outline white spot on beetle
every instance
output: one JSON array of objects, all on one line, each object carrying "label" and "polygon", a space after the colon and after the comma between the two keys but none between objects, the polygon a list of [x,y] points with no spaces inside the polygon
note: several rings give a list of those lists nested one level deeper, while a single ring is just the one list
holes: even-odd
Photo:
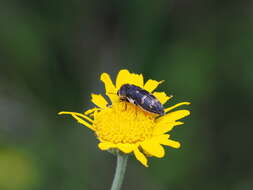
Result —
[{"label": "white spot on beetle", "polygon": [[135,100],[134,100],[131,98],[127,98],[130,103],[135,104]]},{"label": "white spot on beetle", "polygon": [[156,101],[156,99],[153,99],[151,102],[151,106],[155,105]]},{"label": "white spot on beetle", "polygon": [[144,104],[145,97],[146,99],[147,97],[145,94],[141,99],[141,104]]}]

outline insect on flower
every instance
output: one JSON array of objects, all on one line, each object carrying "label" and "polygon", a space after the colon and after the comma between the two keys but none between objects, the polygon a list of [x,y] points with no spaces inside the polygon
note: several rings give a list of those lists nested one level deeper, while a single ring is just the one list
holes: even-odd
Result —
[{"label": "insect on flower", "polygon": [[[184,124],[180,120],[190,114],[190,111],[185,109],[173,110],[183,105],[189,105],[189,102],[181,102],[173,106],[162,108],[170,98],[165,92],[159,92],[155,90],[162,81],[158,81],[150,79],[145,82],[142,74],[138,74],[132,73],[125,69],[119,71],[115,82],[112,81],[110,75],[106,73],[102,73],[100,77],[105,86],[105,94],[111,100],[109,101],[101,94],[91,94],[91,101],[96,105],[82,113],[63,111],[58,114],[63,115],[71,115],[74,119],[94,132],[96,137],[99,141],[98,146],[101,151],[116,150],[123,154],[133,154],[139,162],[148,168],[148,157],[164,158],[165,154],[164,146],[168,146],[174,148],[180,148],[180,142],[171,139],[171,135],[167,134],[176,126]],[[159,116],[152,114],[146,114],[145,111],[158,114]],[[138,106],[144,110],[136,109]]]},{"label": "insect on flower", "polygon": [[143,109],[145,111],[161,115],[164,115],[164,109],[162,105],[158,99],[153,95],[147,91],[142,88],[139,87],[131,84],[123,84],[117,92],[118,97],[119,96],[122,101],[126,101],[136,105]]}]

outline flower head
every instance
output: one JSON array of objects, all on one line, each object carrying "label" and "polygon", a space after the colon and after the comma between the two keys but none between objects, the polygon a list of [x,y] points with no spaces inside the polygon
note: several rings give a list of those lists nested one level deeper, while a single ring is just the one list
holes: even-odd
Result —
[{"label": "flower head", "polygon": [[189,105],[189,102],[183,102],[164,109],[166,115],[160,116],[146,111],[131,103],[125,101],[121,101],[117,93],[121,86],[125,84],[132,84],[144,89],[152,94],[164,105],[171,97],[167,96],[165,92],[153,92],[162,81],[148,80],[144,85],[144,80],[142,75],[131,73],[127,70],[120,70],[116,79],[116,84],[113,83],[109,75],[106,73],[101,74],[101,80],[104,84],[106,93],[110,100],[109,102],[100,94],[91,94],[91,101],[97,106],[82,113],[70,112],[61,112],[58,114],[69,114],[75,118],[80,123],[94,131],[99,141],[98,147],[102,150],[110,150],[115,149],[127,154],[133,153],[137,159],[145,166],[147,166],[147,157],[152,156],[160,158],[164,157],[165,153],[164,149],[162,145],[178,148],[180,147],[180,143],[170,139],[170,135],[168,133],[175,126],[184,124],[178,120],[190,114],[189,110],[179,110],[171,112],[173,109],[182,105]]}]

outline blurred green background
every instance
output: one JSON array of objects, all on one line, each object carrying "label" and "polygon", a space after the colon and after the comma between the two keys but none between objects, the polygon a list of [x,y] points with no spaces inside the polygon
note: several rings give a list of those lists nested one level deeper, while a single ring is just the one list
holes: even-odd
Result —
[{"label": "blurred green background", "polygon": [[77,123],[69,117],[59,117],[56,112],[64,110],[81,112],[92,106],[90,102],[90,92],[103,93],[103,86],[99,79],[101,72],[109,72],[114,78],[119,69],[126,68],[133,72],[142,73],[147,78],[167,81],[159,88],[175,96],[167,105],[172,105],[181,101],[191,101],[192,115],[184,120],[185,124],[172,131],[172,138],[182,142],[182,148],[178,150],[167,148],[165,159],[150,158],[150,168],[145,168],[132,157],[129,162],[124,183],[123,190],[135,189],[156,190],[187,190],[191,189],[222,190],[253,190],[253,154],[252,149],[253,87],[253,1],[222,0],[218,1],[206,0],[178,1],[174,0],[138,1],[131,0],[127,1],[43,0],[15,0],[7,1],[1,0],[0,5],[0,190],[105,190],[110,188],[115,166],[115,158],[106,152],[101,152],[97,147],[97,141],[92,132]]}]

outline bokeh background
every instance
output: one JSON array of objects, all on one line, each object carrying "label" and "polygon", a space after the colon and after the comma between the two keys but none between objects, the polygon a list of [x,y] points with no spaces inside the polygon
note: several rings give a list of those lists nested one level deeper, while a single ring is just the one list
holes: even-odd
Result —
[{"label": "bokeh background", "polygon": [[92,132],[82,126],[69,117],[58,117],[57,112],[64,110],[81,112],[92,106],[89,95],[93,92],[103,94],[103,86],[98,77],[103,72],[108,72],[115,78],[118,69],[126,68],[133,72],[144,73],[144,77],[167,81],[159,88],[175,96],[167,105],[172,105],[181,101],[191,101],[192,115],[184,120],[186,125],[175,128],[171,134],[173,138],[182,142],[182,148],[178,150],[167,148],[165,159],[150,158],[150,168],[145,168],[132,157],[129,162],[123,189],[168,190],[210,189],[225,190],[253,190],[253,155],[252,148],[253,88],[253,2],[249,1],[175,0],[131,0],[127,1],[47,0],[17,0],[5,1],[1,0],[0,5],[0,190],[105,190],[110,188],[115,166],[115,158],[108,153],[98,150],[97,142]]}]

